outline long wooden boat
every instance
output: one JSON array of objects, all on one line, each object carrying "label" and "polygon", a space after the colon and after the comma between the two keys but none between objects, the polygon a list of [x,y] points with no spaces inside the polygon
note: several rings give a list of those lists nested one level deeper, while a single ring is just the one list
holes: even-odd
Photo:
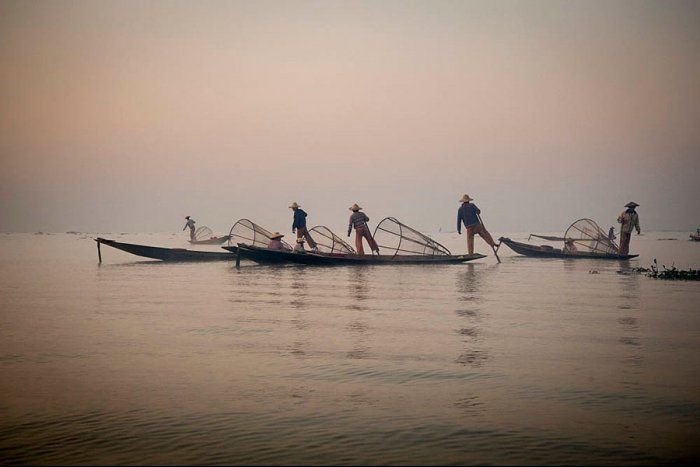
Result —
[{"label": "long wooden boat", "polygon": [[260,264],[276,264],[291,263],[311,265],[358,265],[362,264],[371,265],[396,264],[457,264],[487,257],[481,254],[461,255],[364,255],[337,253],[325,253],[297,252],[286,250],[275,250],[263,247],[239,243],[237,246],[223,246],[221,247],[236,254],[242,258],[248,259]]},{"label": "long wooden boat", "polygon": [[574,252],[566,252],[562,249],[556,248],[546,245],[542,245],[538,246],[514,241],[506,237],[501,237],[499,240],[508,246],[515,252],[526,256],[546,258],[566,258],[581,259],[585,258],[592,259],[608,259],[617,260],[634,258],[639,255],[634,254],[622,255],[584,251]]},{"label": "long wooden boat", "polygon": [[690,239],[694,241],[700,241],[700,234],[690,234]]},{"label": "long wooden boat", "polygon": [[230,252],[209,251],[198,251],[179,248],[168,248],[126,243],[119,242],[112,240],[99,237],[95,239],[98,247],[98,254],[101,262],[101,256],[100,245],[106,245],[119,250],[139,256],[158,260],[171,262],[188,261],[208,261],[235,260],[236,256]]}]

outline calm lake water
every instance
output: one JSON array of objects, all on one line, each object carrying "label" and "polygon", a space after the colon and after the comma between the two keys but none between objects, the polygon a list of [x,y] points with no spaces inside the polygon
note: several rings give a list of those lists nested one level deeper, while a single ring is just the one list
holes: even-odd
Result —
[{"label": "calm lake water", "polygon": [[[649,267],[653,261],[683,269],[700,267],[700,242],[688,241],[688,232],[648,232],[632,238],[631,251],[642,255],[631,261],[533,259],[519,256],[502,246],[500,265],[493,256],[467,264],[443,266],[349,266],[345,267],[259,266],[243,261],[238,270],[229,262],[165,264],[102,247],[103,264],[98,264],[94,234],[2,234],[0,242],[0,464],[241,465],[591,465],[651,465],[700,461],[700,282],[663,281],[628,273],[631,267]],[[172,234],[99,234],[122,242],[187,247],[184,233]],[[433,236],[457,254],[465,251],[466,237],[441,232]],[[477,252],[488,253],[484,241],[476,238]],[[527,234],[509,233],[514,240],[527,240]]]}]

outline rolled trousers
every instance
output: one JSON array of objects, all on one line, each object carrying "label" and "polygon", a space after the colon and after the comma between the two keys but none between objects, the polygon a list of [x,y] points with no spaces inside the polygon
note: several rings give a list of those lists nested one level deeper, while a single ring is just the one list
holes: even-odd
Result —
[{"label": "rolled trousers", "polygon": [[300,228],[296,228],[296,233],[297,239],[298,239],[303,237],[310,248],[313,249],[317,247],[316,243],[311,236],[306,227],[302,227]]},{"label": "rolled trousers", "polygon": [[377,244],[371,235],[368,227],[366,225],[355,228],[356,236],[355,242],[356,244],[356,250],[357,254],[364,254],[363,243],[363,238],[366,239],[372,251],[379,253],[379,249]]},{"label": "rolled trousers", "polygon": [[495,247],[496,245],[491,235],[485,228],[483,224],[479,223],[468,227],[466,232],[467,236],[468,252],[470,255],[474,253],[474,235],[479,234],[490,246]]}]

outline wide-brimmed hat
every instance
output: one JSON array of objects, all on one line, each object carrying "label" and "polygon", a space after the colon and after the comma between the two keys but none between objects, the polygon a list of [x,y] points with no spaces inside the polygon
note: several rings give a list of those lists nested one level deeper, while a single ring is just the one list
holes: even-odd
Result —
[{"label": "wide-brimmed hat", "polygon": [[355,203],[349,209],[353,211],[357,211],[363,209]]},{"label": "wide-brimmed hat", "polygon": [[189,219],[191,217],[189,216],[185,216],[185,219]]},{"label": "wide-brimmed hat", "polygon": [[282,238],[284,235],[276,231],[271,234],[270,239],[275,239]]},{"label": "wide-brimmed hat", "polygon": [[634,202],[630,202],[626,204],[625,207],[632,208],[634,208],[640,205]]},{"label": "wide-brimmed hat", "polygon": [[296,203],[298,202],[294,202],[288,207],[293,209],[295,208],[299,208],[300,206],[300,205]]},{"label": "wide-brimmed hat", "polygon": [[464,194],[460,200],[458,201],[462,203],[468,202],[474,200],[468,194]]}]

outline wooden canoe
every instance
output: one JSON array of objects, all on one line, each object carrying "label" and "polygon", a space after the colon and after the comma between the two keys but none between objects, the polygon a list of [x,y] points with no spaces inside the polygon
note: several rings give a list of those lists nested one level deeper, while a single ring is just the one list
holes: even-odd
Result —
[{"label": "wooden canoe", "polygon": [[509,238],[501,237],[499,240],[508,246],[515,252],[525,256],[547,258],[597,259],[602,259],[623,260],[637,257],[638,255],[634,254],[630,255],[622,255],[608,254],[589,252],[579,252],[575,253],[565,252],[561,249],[545,245],[538,246],[514,241]]},{"label": "wooden canoe", "polygon": [[372,265],[395,264],[456,264],[487,257],[481,254],[465,255],[368,255],[315,253],[309,252],[301,253],[285,250],[276,250],[243,244],[239,243],[237,247],[233,246],[223,246],[224,249],[235,252],[243,258],[262,264],[278,264],[291,263],[311,265],[358,265],[363,264]]},{"label": "wooden canoe", "polygon": [[179,248],[168,248],[119,242],[112,240],[98,237],[95,240],[98,246],[98,254],[100,245],[106,245],[119,250],[138,256],[164,261],[174,262],[181,261],[206,261],[235,260],[236,256],[230,252],[206,251],[198,251]]}]

